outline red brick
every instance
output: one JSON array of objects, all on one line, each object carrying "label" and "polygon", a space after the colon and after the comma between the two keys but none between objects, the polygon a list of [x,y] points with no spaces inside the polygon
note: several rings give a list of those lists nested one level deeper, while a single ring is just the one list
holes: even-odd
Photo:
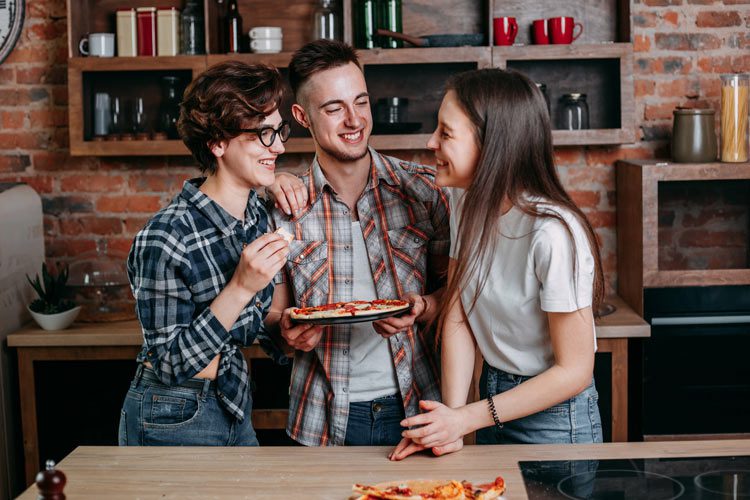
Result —
[{"label": "red brick", "polygon": [[153,214],[162,207],[162,202],[160,196],[140,195],[127,195],[125,196],[104,196],[99,199],[96,205],[97,210],[102,212],[123,213],[121,212],[140,213],[144,213]]},{"label": "red brick", "polygon": [[684,214],[682,221],[683,227],[702,227],[709,223],[718,223],[726,225],[733,223],[741,223],[744,216],[746,215],[747,211],[741,208],[722,207],[716,208],[708,208],[702,209],[699,213],[695,214],[689,212]]},{"label": "red brick", "polygon": [[640,58],[636,59],[634,69],[636,73],[652,75],[656,73],[679,74],[689,74],[692,69],[692,61],[688,58],[674,56],[676,57],[650,58]]},{"label": "red brick", "polygon": [[570,165],[581,164],[583,161],[583,157],[582,153],[581,148],[565,147],[559,147],[554,150],[555,163],[558,165]]},{"label": "red brick", "polygon": [[750,0],[723,0],[723,3],[727,5],[746,4],[750,4]]},{"label": "red brick", "polygon": [[605,165],[583,164],[579,166],[571,166],[566,169],[564,183],[567,189],[572,190],[590,190],[615,189],[615,173],[612,165]]},{"label": "red brick", "polygon": [[9,88],[0,89],[0,106],[22,106],[31,102],[31,95],[29,89]]},{"label": "red brick", "polygon": [[13,84],[15,81],[15,77],[14,68],[10,67],[0,67],[0,84]]},{"label": "red brick", "polygon": [[682,5],[682,0],[642,0],[641,3],[648,6],[663,6],[678,5]]},{"label": "red brick", "polygon": [[86,217],[65,218],[60,220],[60,230],[63,235],[83,235],[87,234],[104,235],[118,235],[122,233],[123,224],[119,218],[109,217],[86,216]]},{"label": "red brick", "polygon": [[646,104],[644,112],[644,116],[646,120],[658,120],[671,119],[673,110],[680,104],[677,102],[664,102],[657,104]]},{"label": "red brick", "polygon": [[570,190],[569,194],[575,203],[581,208],[595,208],[599,205],[600,201],[600,193],[593,191],[574,191]]},{"label": "red brick", "polygon": [[687,51],[707,50],[721,48],[721,39],[714,35],[702,33],[656,33],[655,38],[656,48],[664,50]]},{"label": "red brick", "polygon": [[731,72],[731,60],[729,56],[711,56],[709,57],[701,57],[698,61],[698,66],[700,70],[704,72],[722,73]]},{"label": "red brick", "polygon": [[53,184],[54,179],[51,177],[34,174],[36,175],[21,176],[16,180],[19,182],[23,182],[27,184],[40,194],[45,194],[53,192],[54,182]]},{"label": "red brick", "polygon": [[682,97],[687,95],[690,83],[686,78],[680,78],[666,82],[661,82],[657,84],[657,95],[664,97]]},{"label": "red brick", "polygon": [[175,193],[180,190],[183,183],[183,179],[170,173],[162,174],[142,174],[132,175],[129,180],[128,185],[129,190],[136,193],[153,192],[160,192]]},{"label": "red brick", "polygon": [[732,68],[732,72],[745,72],[750,70],[750,56],[746,55],[741,55],[743,56],[734,57],[731,64]]},{"label": "red brick", "polygon": [[642,28],[656,27],[658,23],[658,17],[655,13],[651,12],[641,11],[643,12],[633,13],[633,25],[636,27],[644,27]]},{"label": "red brick", "polygon": [[675,11],[666,11],[661,14],[661,18],[668,23],[676,27],[679,25],[679,13]]},{"label": "red brick", "polygon": [[88,175],[72,175],[62,178],[60,186],[63,192],[112,192],[121,191],[125,184],[124,178],[120,176],[98,175],[86,174]]},{"label": "red brick", "polygon": [[66,126],[68,123],[68,112],[67,108],[44,108],[46,109],[32,110],[29,114],[29,118],[31,128]]},{"label": "red brick", "polygon": [[698,230],[684,230],[679,239],[679,245],[685,247],[721,248],[724,247],[745,247],[747,244],[747,235],[746,231],[708,231],[702,229]]},{"label": "red brick", "polygon": [[43,40],[45,41],[54,40],[60,37],[65,31],[65,23],[47,22],[36,22],[27,27],[26,31],[31,40]]},{"label": "red brick", "polygon": [[719,0],[688,0],[689,5],[690,4],[697,5],[712,5],[718,3]]},{"label": "red brick", "polygon": [[108,238],[107,243],[106,255],[110,257],[117,258],[126,258],[132,246],[133,240],[132,238]]},{"label": "red brick", "polygon": [[45,171],[54,170],[59,170],[65,167],[66,161],[69,157],[66,153],[47,151],[35,152],[32,157],[35,170]]},{"label": "red brick", "polygon": [[653,95],[655,90],[655,81],[650,80],[635,79],[634,85],[635,97],[642,97],[648,95]]},{"label": "red brick", "polygon": [[25,68],[19,68],[16,73],[16,81],[20,84],[33,84],[37,83],[50,84],[61,84],[67,82],[67,70],[62,64],[57,66],[40,66]]},{"label": "red brick", "polygon": [[61,86],[54,86],[52,90],[53,101],[55,105],[63,105],[67,106],[68,102],[68,91],[67,87]]},{"label": "red brick", "polygon": [[30,2],[27,2],[28,14],[30,18],[57,19],[64,18],[66,15],[66,5],[64,0],[34,0]]},{"label": "red brick", "polygon": [[0,123],[3,129],[19,129],[24,127],[24,119],[27,114],[23,111],[4,111],[0,112]]},{"label": "red brick", "polygon": [[16,154],[12,155],[4,155],[0,156],[0,173],[13,172],[23,172],[30,164],[30,160],[28,155],[24,154]]},{"label": "red brick", "polygon": [[612,210],[606,210],[602,211],[597,210],[593,211],[587,211],[586,216],[591,224],[595,228],[609,227],[611,228],[616,226],[616,212]]},{"label": "red brick", "polygon": [[17,46],[9,55],[4,64],[7,63],[49,63],[49,58],[47,48],[43,43],[36,43],[20,47]]},{"label": "red brick", "polygon": [[634,51],[639,52],[646,52],[650,50],[651,46],[651,42],[649,36],[639,35],[634,36]]},{"label": "red brick", "polygon": [[591,147],[586,150],[586,163],[589,165],[606,165],[613,166],[617,160],[624,159],[644,159],[653,158],[653,151],[649,148],[644,146],[634,147],[629,146],[625,147],[616,147],[612,148],[598,147]]},{"label": "red brick", "polygon": [[742,23],[742,19],[737,11],[720,12],[718,11],[711,11],[707,12],[699,12],[696,21],[696,26],[701,27],[723,27],[740,26]]},{"label": "red brick", "polygon": [[20,132],[0,132],[0,150],[10,150],[18,148],[23,149],[39,149],[44,147],[46,143],[43,137],[36,133],[26,132],[18,131]]},{"label": "red brick", "polygon": [[76,257],[86,253],[92,253],[97,250],[96,241],[92,239],[78,239],[62,238],[56,235],[52,235],[54,236],[45,238],[46,255],[48,259],[52,258],[67,257]]},{"label": "red brick", "polygon": [[133,236],[144,227],[149,220],[151,216],[143,216],[139,217],[133,216],[123,217],[124,230],[124,234],[128,235]]}]

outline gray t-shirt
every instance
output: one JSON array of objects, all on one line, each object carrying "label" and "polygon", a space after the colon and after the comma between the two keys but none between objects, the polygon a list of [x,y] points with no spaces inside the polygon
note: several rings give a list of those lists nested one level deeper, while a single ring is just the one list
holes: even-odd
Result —
[{"label": "gray t-shirt", "polygon": [[[395,369],[388,340],[376,333],[370,322],[352,324],[350,346],[350,371],[349,398],[350,402],[370,401],[378,398],[399,393]],[[352,297],[356,300],[373,300],[378,298],[372,274],[370,270],[364,238],[359,222],[352,222],[352,242],[354,273],[353,293]]]},{"label": "gray t-shirt", "polygon": [[[553,218],[529,216],[514,206],[499,221],[500,234],[496,252],[476,276],[472,276],[461,294],[462,303],[479,348],[488,364],[505,372],[533,377],[554,365],[554,359],[546,312],[570,312],[591,306],[594,271],[594,260],[583,227],[575,216],[567,210],[536,199],[539,209],[552,211],[562,216],[573,233],[573,241],[561,222]],[[458,259],[458,229],[462,223],[463,190],[454,188],[451,199],[451,258]],[[487,275],[487,281],[472,311],[468,310],[479,283],[479,277]],[[574,247],[576,258],[575,274],[573,262]]]}]

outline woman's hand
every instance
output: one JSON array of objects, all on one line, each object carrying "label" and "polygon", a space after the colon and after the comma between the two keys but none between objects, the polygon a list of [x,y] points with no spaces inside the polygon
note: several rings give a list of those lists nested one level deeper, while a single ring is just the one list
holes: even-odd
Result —
[{"label": "woman's hand", "polygon": [[296,176],[285,172],[276,175],[276,182],[272,185],[265,188],[275,198],[275,206],[288,215],[296,214],[308,205],[308,195],[307,188],[303,182]]},{"label": "woman's hand", "polygon": [[266,287],[285,264],[289,253],[289,245],[281,236],[275,233],[268,233],[259,237],[244,248],[241,254],[239,262],[231,280],[251,296]]},{"label": "woman's hand", "polygon": [[418,428],[409,429],[402,432],[402,436],[409,439],[425,448],[443,448],[460,440],[470,431],[464,427],[468,417],[464,414],[464,407],[453,409],[439,402],[422,400],[419,407],[427,412],[410,417],[401,421],[401,426],[409,428],[419,426]]},{"label": "woman's hand", "polygon": [[384,338],[388,338],[395,334],[403,331],[412,326],[426,309],[426,303],[424,297],[418,294],[410,294],[403,300],[408,300],[412,305],[411,310],[406,314],[386,318],[373,322],[373,329]]},{"label": "woman's hand", "polygon": [[[389,460],[394,461],[399,461],[417,452],[424,451],[425,447],[416,443],[409,438],[403,438],[401,442],[394,449],[388,456]],[[463,438],[459,438],[459,439],[444,446],[435,447],[431,450],[435,456],[439,456],[457,451],[463,448]]]}]

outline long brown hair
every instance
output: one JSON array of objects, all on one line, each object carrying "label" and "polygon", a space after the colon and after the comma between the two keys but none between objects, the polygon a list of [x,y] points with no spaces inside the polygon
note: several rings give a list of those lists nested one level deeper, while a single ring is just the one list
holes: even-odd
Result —
[{"label": "long brown hair", "polygon": [[[499,237],[498,222],[502,214],[502,202],[507,197],[514,206],[530,216],[554,218],[561,222],[573,241],[572,231],[568,223],[555,211],[542,209],[528,197],[544,199],[542,203],[567,209],[578,219],[586,234],[595,262],[595,273],[593,287],[593,311],[597,310],[602,299],[604,288],[603,275],[598,243],[593,228],[583,213],[575,204],[562,186],[555,168],[549,116],[544,98],[533,82],[519,72],[499,69],[482,69],[458,74],[448,80],[447,91],[454,91],[459,104],[474,126],[474,137],[480,154],[473,178],[464,196],[461,224],[457,232],[459,248],[456,268],[449,276],[439,323],[442,331],[446,314],[451,304],[460,297],[460,291],[496,253]],[[471,303],[464,304],[467,314],[473,309],[488,279],[486,275],[481,277]],[[575,271],[577,258],[574,245],[573,264]]]}]

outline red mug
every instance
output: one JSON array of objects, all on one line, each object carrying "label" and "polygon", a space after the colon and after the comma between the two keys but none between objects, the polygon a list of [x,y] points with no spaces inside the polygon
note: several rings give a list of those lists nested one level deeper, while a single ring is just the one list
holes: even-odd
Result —
[{"label": "red mug", "polygon": [[504,16],[502,17],[495,17],[493,21],[494,39],[495,45],[501,45],[508,46],[513,44],[518,32],[518,25],[516,19],[513,17]]},{"label": "red mug", "polygon": [[538,19],[533,21],[532,26],[532,31],[533,39],[535,44],[549,44],[550,42],[548,32],[548,23],[546,19]]},{"label": "red mug", "polygon": [[[580,36],[583,31],[583,27],[581,23],[575,23],[573,17],[555,17],[549,19],[549,23],[548,27],[549,31],[549,39],[554,44],[570,44]],[[576,35],[574,32],[576,27],[581,28]]]}]

